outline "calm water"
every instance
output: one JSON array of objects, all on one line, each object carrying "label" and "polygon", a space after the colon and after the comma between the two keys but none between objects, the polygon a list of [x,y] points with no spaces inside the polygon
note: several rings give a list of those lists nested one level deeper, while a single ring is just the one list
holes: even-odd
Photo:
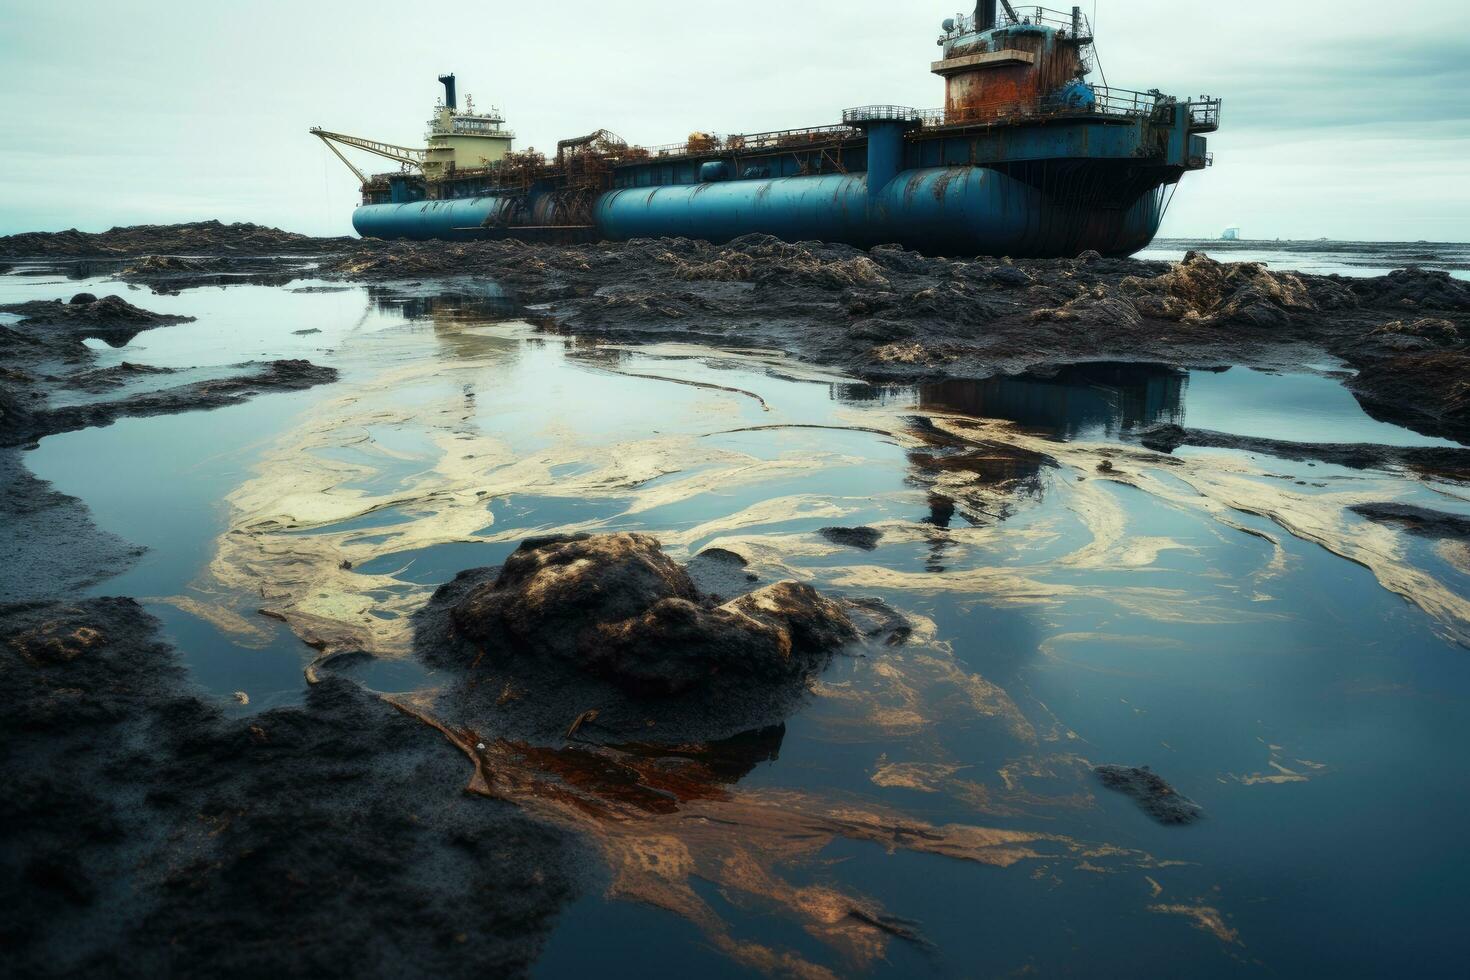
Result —
[{"label": "calm water", "polygon": [[1470,280],[1470,244],[1456,243],[1405,242],[1393,243],[1347,242],[1239,241],[1159,239],[1135,257],[1142,259],[1179,261],[1188,250],[1202,251],[1221,261],[1263,262],[1275,270],[1292,270],[1319,275],[1376,276],[1411,265],[1433,270],[1447,271],[1456,278]]},{"label": "calm water", "polygon": [[[341,369],[340,384],[217,411],[141,420],[46,439],[26,460],[37,474],[88,503],[99,525],[150,549],[141,562],[96,591],[145,597],[210,695],[250,694],[242,713],[300,700],[308,651],[288,626],[255,614],[264,603],[293,622],[335,623],[382,657],[357,675],[378,691],[407,691],[436,681],[404,658],[407,615],[461,568],[498,563],[526,534],[562,529],[651,530],[680,558],[715,544],[745,553],[765,580],[794,576],[831,590],[882,597],[921,626],[909,648],[836,661],[786,727],[776,759],[759,764],[738,787],[885,807],[914,821],[1041,835],[1015,859],[985,863],[842,839],[778,867],[795,894],[856,893],[919,925],[933,948],[893,941],[879,957],[856,963],[769,901],[695,879],[691,887],[729,934],[844,974],[1368,974],[1457,972],[1469,856],[1459,827],[1470,798],[1463,754],[1470,714],[1470,560],[1347,514],[1352,503],[1395,499],[1470,515],[1464,488],[1424,484],[1411,476],[1183,449],[1175,466],[1127,453],[1121,434],[1160,421],[1284,439],[1439,444],[1369,418],[1327,373],[1179,372],[1146,365],[1083,366],[1046,381],[950,382],[880,390],[757,353],[668,346],[626,350],[546,333],[509,315],[496,291],[467,281],[440,293],[377,289],[305,294],[251,285],[152,297],[97,280],[62,284],[0,277],[0,300],[118,291],[149,309],[195,315],[199,322],[149,333],[100,359],[210,369],[255,358],[306,357]],[[592,889],[567,909],[538,968],[542,975],[750,974],[750,967],[717,951],[706,925]],[[1198,825],[1165,829],[1093,782],[1090,763],[1150,764],[1208,811]],[[885,536],[872,554],[833,547],[814,533],[831,524],[878,526]]]}]

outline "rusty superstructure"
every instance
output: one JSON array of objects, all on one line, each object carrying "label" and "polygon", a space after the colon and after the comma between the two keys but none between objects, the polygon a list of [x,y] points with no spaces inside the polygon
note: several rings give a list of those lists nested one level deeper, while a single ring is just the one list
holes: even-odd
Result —
[{"label": "rusty superstructure", "polygon": [[559,142],[554,156],[515,150],[498,114],[472,117],[486,128],[468,148],[443,149],[461,116],[454,108],[453,76],[445,76],[447,101],[436,110],[441,140],[423,152],[313,129],[324,141],[370,151],[400,163],[398,172],[362,177],[363,203],[353,222],[364,236],[461,239],[506,236],[584,240],[681,235],[719,241],[758,231],[791,240],[820,239],[868,246],[889,241],[931,253],[1072,255],[1089,248],[1108,254],[1130,254],[1153,239],[1170,193],[1185,172],[1210,165],[1204,135],[1219,126],[1219,99],[1186,99],[1092,85],[1092,29],[1080,8],[1058,11],[981,0],[973,15],[945,20],[931,71],[945,80],[945,107],[928,112],[900,106],[866,106],[845,111],[839,124],[729,136],[700,131],[675,144],[636,147],[605,130]]}]

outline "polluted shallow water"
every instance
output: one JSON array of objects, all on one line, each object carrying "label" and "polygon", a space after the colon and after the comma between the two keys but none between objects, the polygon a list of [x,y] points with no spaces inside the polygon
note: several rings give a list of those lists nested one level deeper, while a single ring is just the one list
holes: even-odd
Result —
[{"label": "polluted shallow water", "polygon": [[[46,438],[25,460],[35,474],[85,502],[101,527],[150,550],[95,594],[143,596],[199,683],[235,715],[300,701],[304,671],[343,673],[439,731],[466,756],[465,783],[583,841],[597,858],[586,888],[563,910],[538,962],[545,976],[621,968],[731,975],[955,974],[1106,972],[1372,972],[1445,962],[1468,860],[1455,819],[1470,802],[1460,754],[1470,682],[1470,557],[1461,541],[1363,516],[1369,505],[1396,504],[1470,516],[1464,488],[1407,470],[1350,468],[1235,449],[1148,450],[1130,435],[1161,423],[1284,441],[1452,445],[1368,418],[1325,364],[1294,374],[1176,370],[1144,364],[1082,364],[1050,376],[876,388],[760,350],[598,343],[546,329],[477,283],[310,292],[248,285],[149,298],[152,309],[198,318],[98,352],[99,368],[130,360],[203,372],[255,358],[307,357],[340,371],[339,383],[207,412],[135,420]],[[450,680],[414,656],[415,616],[462,570],[500,564],[528,536],[617,530],[651,533],[680,562],[716,548],[739,554],[762,585],[792,578],[832,595],[879,599],[905,619],[906,636],[833,659],[782,717],[697,752],[647,748],[645,733],[610,730],[585,717],[562,745],[537,745],[437,713],[434,693]],[[1166,825],[1093,773],[1102,765],[1145,766],[1201,815],[1186,826]],[[8,300],[51,295],[54,285],[6,277]]]}]

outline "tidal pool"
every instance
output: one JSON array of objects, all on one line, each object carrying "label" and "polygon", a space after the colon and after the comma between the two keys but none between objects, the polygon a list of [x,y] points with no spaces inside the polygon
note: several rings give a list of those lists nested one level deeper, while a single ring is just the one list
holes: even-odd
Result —
[{"label": "tidal pool", "polygon": [[[769,733],[725,804],[764,816],[758,841],[628,822],[605,831],[608,868],[564,914],[539,964],[543,976],[620,972],[991,975],[1016,972],[1192,975],[1447,972],[1458,954],[1462,883],[1470,867],[1456,818],[1470,803],[1463,756],[1470,696],[1470,559],[1450,546],[1355,517],[1351,505],[1395,500],[1470,515],[1466,490],[1415,476],[1195,448],[1160,457],[1120,438],[1157,421],[1281,439],[1441,444],[1366,417],[1325,366],[1293,375],[1178,371],[1151,365],[1082,365],[1045,380],[946,381],[909,388],[876,388],[763,351],[600,344],[520,320],[496,290],[467,283],[306,293],[251,285],[128,299],[199,321],[146,333],[100,360],[211,368],[257,358],[306,357],[341,370],[341,383],[211,412],[133,420],[47,439],[25,459],[36,474],[86,502],[100,526],[150,550],[134,567],[93,590],[144,599],[205,689],[240,713],[298,701],[314,650],[367,649],[379,658],[352,674],[372,690],[403,694],[438,683],[408,656],[412,613],[461,569],[498,563],[525,536],[556,531],[647,530],[680,559],[716,546],[742,553],[765,582],[794,577],[829,591],[884,598],[916,627],[908,645],[833,662],[783,728]],[[1091,774],[1102,763],[1150,765],[1207,812],[1190,827],[1161,827]],[[909,926],[879,930],[823,911],[831,895],[854,896]],[[843,813],[882,811],[923,841],[840,830]],[[676,848],[689,859],[658,879],[630,881],[631,857]],[[819,530],[861,524],[884,532],[873,552],[833,545]],[[56,285],[0,277],[0,298],[56,296]],[[82,280],[67,288],[116,292],[114,283]],[[784,810],[810,822],[785,825],[769,816]]]}]

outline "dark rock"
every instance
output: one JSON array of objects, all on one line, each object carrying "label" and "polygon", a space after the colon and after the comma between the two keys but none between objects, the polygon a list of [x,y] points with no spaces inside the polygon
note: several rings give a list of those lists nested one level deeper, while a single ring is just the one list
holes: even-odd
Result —
[{"label": "dark rock", "polygon": [[1372,331],[1371,336],[1383,338],[1412,339],[1425,341],[1429,346],[1441,346],[1458,344],[1462,339],[1461,333],[1453,322],[1442,318],[1421,318],[1410,321],[1397,320],[1386,323]]},{"label": "dark rock", "polygon": [[688,562],[685,568],[696,588],[707,603],[714,598],[720,602],[752,591],[760,578],[749,570],[747,560],[742,556],[723,548],[710,548],[700,553]]},{"label": "dark rock", "polygon": [[1433,271],[1412,267],[1406,269],[1396,270],[1380,277],[1353,278],[1349,287],[1368,305],[1386,308],[1461,311],[1470,310],[1470,285],[1443,271]]},{"label": "dark rock", "polygon": [[722,676],[735,675],[777,681],[807,672],[817,657],[857,638],[857,632],[841,608],[805,584],[780,582],[709,610],[687,599],[667,598],[659,600],[640,616],[597,626],[595,642],[584,647],[585,666],[633,689],[675,694]]},{"label": "dark rock", "polygon": [[1125,437],[1130,438],[1155,451],[1169,453],[1184,445],[1212,448],[1232,449],[1298,461],[1315,460],[1354,469],[1403,467],[1422,473],[1463,482],[1470,481],[1470,448],[1398,446],[1363,443],[1304,443],[1187,428],[1167,423],[1125,433]]},{"label": "dark rock", "polygon": [[109,401],[98,401],[33,412],[12,430],[0,416],[0,446],[24,444],[43,435],[109,425],[120,418],[149,416],[195,410],[209,410],[239,404],[266,392],[300,390],[336,381],[337,369],[316,365],[298,358],[258,364],[239,365],[246,370],[242,374],[141,393]]},{"label": "dark rock", "polygon": [[116,227],[103,233],[83,233],[74,229],[55,233],[27,233],[0,237],[0,256],[30,258],[49,257],[136,256],[167,253],[190,255],[234,254],[239,255],[315,254],[350,250],[360,245],[359,240],[348,238],[317,238],[248,223],[223,224],[217,220],[181,224]]},{"label": "dark rock", "polygon": [[693,601],[699,597],[686,571],[663,553],[656,538],[643,534],[579,535],[527,538],[506,561],[494,583],[473,593],[453,611],[456,624],[469,637],[490,644],[512,644],[527,652],[574,661],[582,659],[578,651],[593,641],[597,625],[617,622],[639,615],[661,599],[676,598]]},{"label": "dark rock", "polygon": [[1131,796],[1144,812],[1161,824],[1180,825],[1194,822],[1203,815],[1202,807],[1180,794],[1148,767],[1131,767],[1115,765],[1101,765],[1093,769],[1105,787]]},{"label": "dark rock", "polygon": [[869,527],[828,527],[820,529],[818,533],[827,540],[835,544],[871,552],[876,549],[883,535],[882,531]]},{"label": "dark rock", "polygon": [[1369,503],[1356,505],[1348,508],[1353,512],[1374,522],[1399,526],[1409,533],[1417,536],[1436,539],[1470,540],[1470,517],[1438,511],[1409,504],[1393,503]]},{"label": "dark rock", "polygon": [[115,347],[124,346],[144,330],[194,321],[194,317],[158,314],[139,308],[117,296],[108,296],[88,302],[76,302],[89,294],[78,294],[70,304],[57,301],[34,301],[0,307],[0,311],[18,314],[24,318],[18,326],[43,338],[50,336],[78,343],[85,339],[96,339]]},{"label": "dark rock", "polygon": [[57,382],[59,387],[96,393],[101,393],[118,389],[139,378],[175,374],[175,369],[123,362],[112,367],[82,372],[66,376]]},{"label": "dark rock", "polygon": [[848,329],[848,335],[854,339],[874,343],[886,343],[914,335],[914,329],[909,325],[891,320],[874,318],[855,321]]},{"label": "dark rock", "polygon": [[69,301],[70,305],[78,305],[96,303],[97,297],[93,294],[85,292],[81,292],[74,295]]},{"label": "dark rock", "polygon": [[1412,427],[1419,432],[1470,442],[1470,347],[1461,349],[1416,351],[1362,359],[1359,372],[1348,384],[1366,412],[1376,418]]},{"label": "dark rock", "polygon": [[476,587],[454,606],[450,616],[460,632],[480,644],[496,660],[519,655],[556,662],[640,691],[678,693],[721,674],[780,679],[810,669],[821,655],[858,636],[841,608],[806,586],[782,582],[713,607],[698,591],[688,573],[662,552],[656,539],[644,534],[581,535],[528,539],[509,558],[494,581]]},{"label": "dark rock", "polygon": [[1024,270],[1013,265],[1000,265],[991,270],[989,278],[998,285],[1009,288],[1018,288],[1028,286],[1034,282],[1033,277]]}]

